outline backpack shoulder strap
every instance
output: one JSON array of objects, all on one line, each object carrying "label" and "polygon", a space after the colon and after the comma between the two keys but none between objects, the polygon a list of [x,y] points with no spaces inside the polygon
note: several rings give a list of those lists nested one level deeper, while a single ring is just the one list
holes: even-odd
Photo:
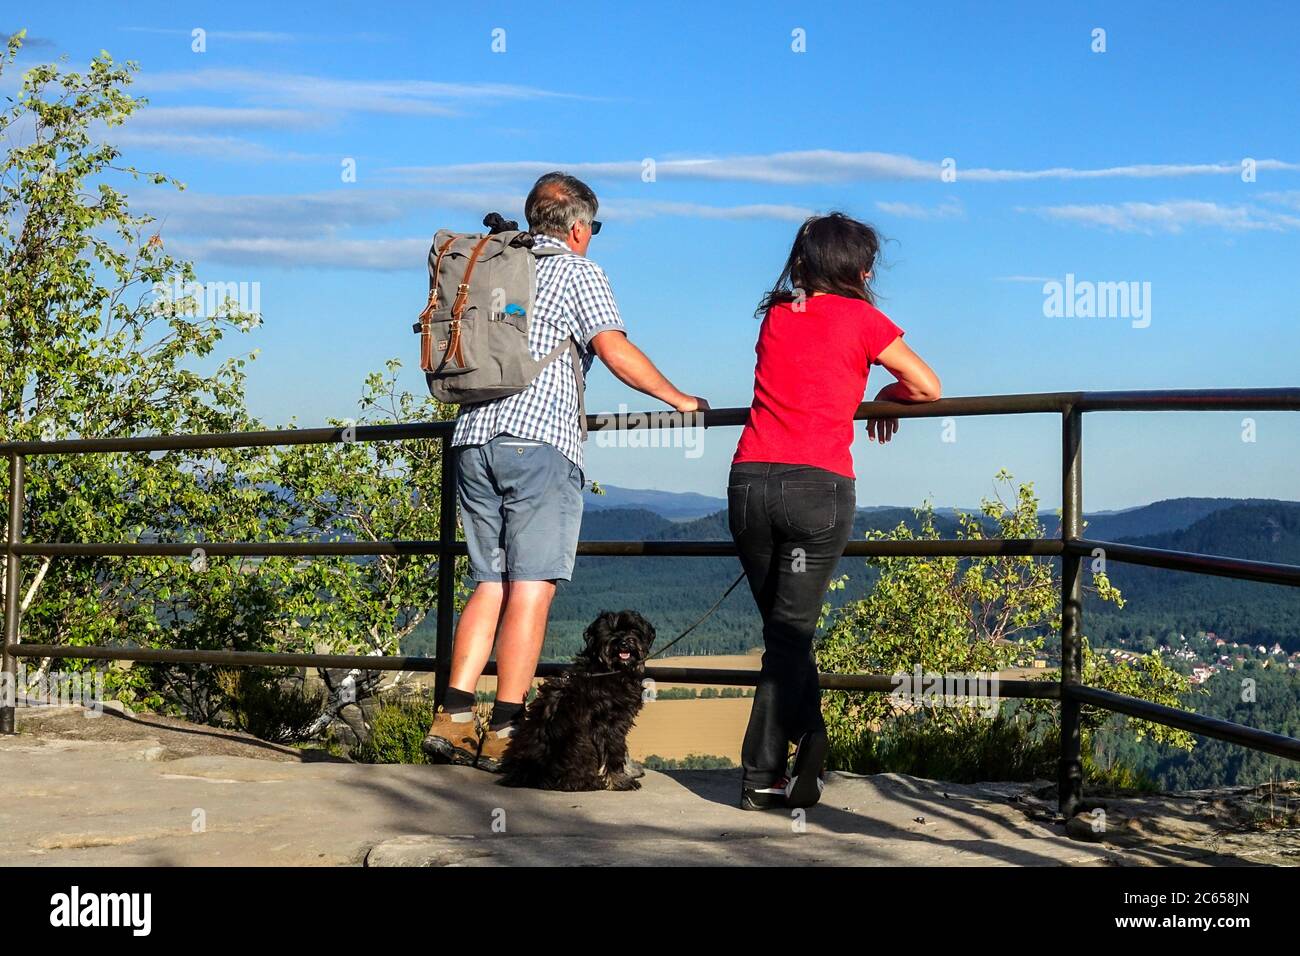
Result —
[{"label": "backpack shoulder strap", "polygon": [[[585,386],[581,348],[572,334],[568,335],[544,357],[537,362],[539,370],[554,361],[567,350],[570,354],[576,382],[579,413],[579,419],[581,440],[586,441],[587,435],[585,404]],[[535,258],[574,254],[567,248],[560,248],[548,244],[530,247]]]},{"label": "backpack shoulder strap", "polygon": [[585,441],[587,437],[586,415],[585,408],[585,384],[583,366],[582,352],[576,340],[572,335],[568,335],[544,357],[538,361],[538,371],[555,360],[567,350],[570,352],[577,390],[579,421],[581,440]]}]

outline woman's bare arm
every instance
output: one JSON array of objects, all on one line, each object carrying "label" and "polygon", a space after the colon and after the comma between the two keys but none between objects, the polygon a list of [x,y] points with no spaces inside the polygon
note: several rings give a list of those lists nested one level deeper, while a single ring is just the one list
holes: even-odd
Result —
[{"label": "woman's bare arm", "polygon": [[[903,340],[901,336],[880,352],[876,361],[898,380],[881,389],[874,398],[878,401],[919,402],[937,401],[942,396],[942,387],[937,375]],[[898,430],[898,418],[871,418],[866,421],[869,438],[886,444]]]}]

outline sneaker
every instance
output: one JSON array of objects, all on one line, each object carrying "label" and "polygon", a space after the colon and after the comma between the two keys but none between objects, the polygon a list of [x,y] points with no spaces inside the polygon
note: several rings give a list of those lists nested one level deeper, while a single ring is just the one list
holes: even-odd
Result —
[{"label": "sneaker", "polygon": [[812,731],[803,735],[796,748],[790,779],[785,791],[786,805],[792,808],[803,808],[813,806],[819,801],[824,788],[823,771],[829,748],[826,731]]},{"label": "sneaker", "polygon": [[432,725],[422,742],[421,749],[430,759],[446,761],[457,765],[472,766],[478,756],[482,740],[477,718],[472,715],[469,721],[456,721],[443,707],[439,705]]},{"label": "sneaker", "polygon": [[482,738],[482,742],[475,766],[490,773],[499,773],[501,761],[508,746],[513,728],[508,725],[500,730],[485,729]]},{"label": "sneaker", "polygon": [[768,788],[743,788],[740,806],[742,810],[763,810],[785,808],[787,804],[786,799],[787,778],[781,778]]}]

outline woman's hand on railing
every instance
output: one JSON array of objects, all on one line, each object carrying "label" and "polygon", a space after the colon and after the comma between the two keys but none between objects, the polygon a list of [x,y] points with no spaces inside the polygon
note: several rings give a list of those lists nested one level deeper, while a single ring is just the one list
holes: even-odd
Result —
[{"label": "woman's hand on railing", "polygon": [[[896,381],[882,388],[875,397],[874,401],[884,401],[904,403],[913,403],[933,401],[938,398],[917,397],[917,393],[908,383]],[[895,417],[868,417],[866,427],[869,438],[883,444],[889,442],[897,432],[899,427],[899,419]]]},{"label": "woman's hand on railing", "polygon": [[[866,429],[870,440],[878,441],[882,444],[888,443],[897,432],[900,421],[896,418],[867,418],[866,423]],[[898,383],[891,383],[880,390],[875,397],[874,401],[896,401],[890,391]]]},{"label": "woman's hand on railing", "polygon": [[[937,401],[942,395],[942,387],[937,375],[899,336],[881,352],[875,360],[898,379],[880,390],[874,400],[912,403]],[[867,418],[867,431],[870,439],[884,444],[891,440],[898,430],[898,418]]]}]

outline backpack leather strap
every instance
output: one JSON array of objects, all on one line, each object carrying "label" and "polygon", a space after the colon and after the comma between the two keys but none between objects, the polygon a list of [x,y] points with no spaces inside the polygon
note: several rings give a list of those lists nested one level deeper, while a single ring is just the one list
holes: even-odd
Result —
[{"label": "backpack leather strap", "polygon": [[439,290],[439,274],[442,260],[454,241],[454,236],[446,241],[438,251],[434,264],[432,285],[427,305],[419,316],[419,331],[421,335],[420,352],[421,369],[426,372],[434,371],[432,348],[431,317],[436,308],[436,302]]},{"label": "backpack leather strap", "polygon": [[472,274],[483,249],[493,236],[489,234],[482,237],[473,249],[468,261],[466,269],[451,308],[450,336],[447,348],[447,360],[454,358],[459,366],[464,368],[466,364],[463,353],[463,341],[461,329],[461,318],[467,304]]}]

